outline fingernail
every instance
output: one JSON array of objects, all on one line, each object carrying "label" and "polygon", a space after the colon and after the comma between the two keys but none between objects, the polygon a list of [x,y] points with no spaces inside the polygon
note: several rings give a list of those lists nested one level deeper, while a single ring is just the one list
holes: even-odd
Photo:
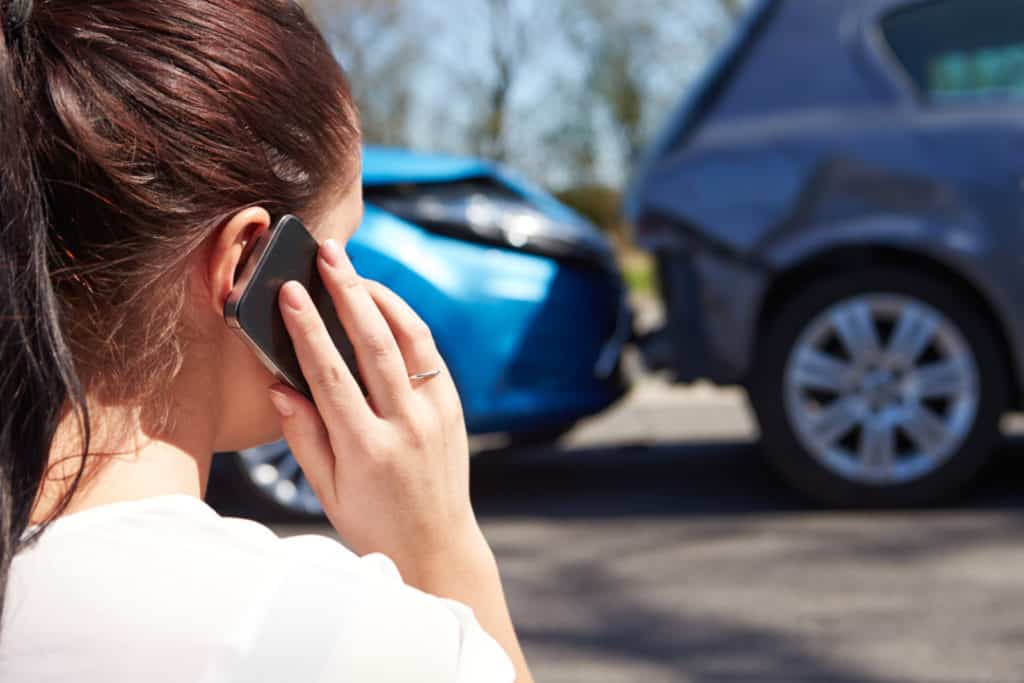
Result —
[{"label": "fingernail", "polygon": [[328,239],[323,244],[321,248],[321,252],[323,259],[329,266],[336,267],[341,265],[345,256],[344,252],[340,244],[335,239]]},{"label": "fingernail", "polygon": [[291,417],[294,413],[294,408],[290,399],[285,395],[279,391],[272,388],[269,390],[271,401],[277,411],[284,417]]},{"label": "fingernail", "polygon": [[305,305],[305,293],[300,283],[292,281],[285,284],[281,291],[281,297],[285,304],[291,309],[297,312],[302,311]]}]

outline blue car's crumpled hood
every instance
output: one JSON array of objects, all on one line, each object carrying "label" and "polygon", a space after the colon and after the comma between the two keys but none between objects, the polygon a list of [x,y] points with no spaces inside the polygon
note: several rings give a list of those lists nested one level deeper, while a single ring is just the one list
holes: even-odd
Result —
[{"label": "blue car's crumpled hood", "polygon": [[470,178],[489,177],[504,185],[523,197],[551,218],[569,222],[588,222],[580,215],[529,181],[499,164],[480,159],[414,152],[402,149],[373,146],[366,146],[363,151],[363,181],[365,186],[377,186],[404,183],[434,183],[451,182]]},{"label": "blue car's crumpled hood", "polygon": [[386,185],[398,183],[419,183],[446,182],[473,177],[499,175],[495,165],[482,160],[441,155],[417,153],[402,149],[369,146],[364,148],[363,161],[363,180],[365,185]]}]

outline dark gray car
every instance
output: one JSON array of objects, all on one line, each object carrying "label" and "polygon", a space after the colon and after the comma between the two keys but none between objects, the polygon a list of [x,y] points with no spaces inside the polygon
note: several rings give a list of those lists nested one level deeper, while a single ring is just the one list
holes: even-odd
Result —
[{"label": "dark gray car", "polygon": [[626,206],[641,245],[656,252],[669,319],[667,328],[646,343],[652,363],[672,369],[681,382],[702,378],[747,385],[761,425],[766,452],[789,480],[814,499],[842,505],[901,505],[931,501],[965,485],[984,464],[998,435],[1001,415],[1021,405],[1024,366],[1024,3],[1019,0],[766,0],[755,5],[735,39],[676,115],[637,171]]}]

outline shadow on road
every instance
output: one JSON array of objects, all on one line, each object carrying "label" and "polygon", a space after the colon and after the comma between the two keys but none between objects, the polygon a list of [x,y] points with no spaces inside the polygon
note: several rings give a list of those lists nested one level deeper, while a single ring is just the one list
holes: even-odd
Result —
[{"label": "shadow on road", "polygon": [[[572,606],[589,626],[569,629],[548,625],[529,625],[518,629],[529,654],[546,660],[564,661],[569,653],[578,667],[587,667],[578,673],[600,676],[609,661],[642,674],[613,680],[643,680],[652,675],[661,680],[718,681],[785,681],[789,683],[895,683],[901,679],[863,670],[854,662],[835,660],[806,641],[780,629],[765,628],[703,613],[692,614],[682,607],[652,604],[649,586],[640,587],[616,577],[600,563],[589,562],[566,566],[546,578],[556,586],[570,586],[576,599]],[[548,680],[588,680],[590,676],[555,676]]]},{"label": "shadow on road", "polygon": [[[927,512],[838,514],[818,510],[787,489],[751,442],[482,452],[473,461],[473,492],[476,509],[490,529],[508,578],[514,613],[529,654],[541,663],[542,679],[558,682],[580,680],[822,681],[874,683],[965,680],[962,654],[1004,628],[994,617],[972,621],[978,595],[1001,604],[1016,598],[987,575],[947,579],[939,567],[984,565],[984,558],[1017,544],[1024,485],[1024,441],[1005,445],[976,486],[957,501]],[[909,651],[925,652],[926,665],[891,657],[889,641],[903,642]],[[957,627],[944,631],[946,610],[965,615]],[[958,596],[933,604],[931,594],[954,589]],[[1015,670],[1007,654],[994,670]],[[970,514],[993,510],[1010,510],[1010,515]]]},{"label": "shadow on road", "polygon": [[[599,517],[745,514],[814,510],[815,506],[791,491],[764,460],[756,443],[689,443],[624,446],[609,448],[555,448],[527,451],[503,450],[478,453],[473,460],[472,489],[475,507],[481,516]],[[1003,446],[977,484],[957,499],[940,507],[944,509],[1024,508],[1024,456],[1024,440],[1015,439]]]}]

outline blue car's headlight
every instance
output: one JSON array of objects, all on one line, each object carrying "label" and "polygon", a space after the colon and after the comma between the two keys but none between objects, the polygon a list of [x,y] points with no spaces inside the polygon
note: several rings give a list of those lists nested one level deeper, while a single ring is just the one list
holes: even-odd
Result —
[{"label": "blue car's headlight", "polygon": [[488,179],[439,184],[419,184],[366,189],[366,199],[385,211],[430,230],[458,238],[527,251],[565,260],[587,261],[604,267],[614,267],[614,252],[608,239],[585,220],[550,216],[514,191]]}]

